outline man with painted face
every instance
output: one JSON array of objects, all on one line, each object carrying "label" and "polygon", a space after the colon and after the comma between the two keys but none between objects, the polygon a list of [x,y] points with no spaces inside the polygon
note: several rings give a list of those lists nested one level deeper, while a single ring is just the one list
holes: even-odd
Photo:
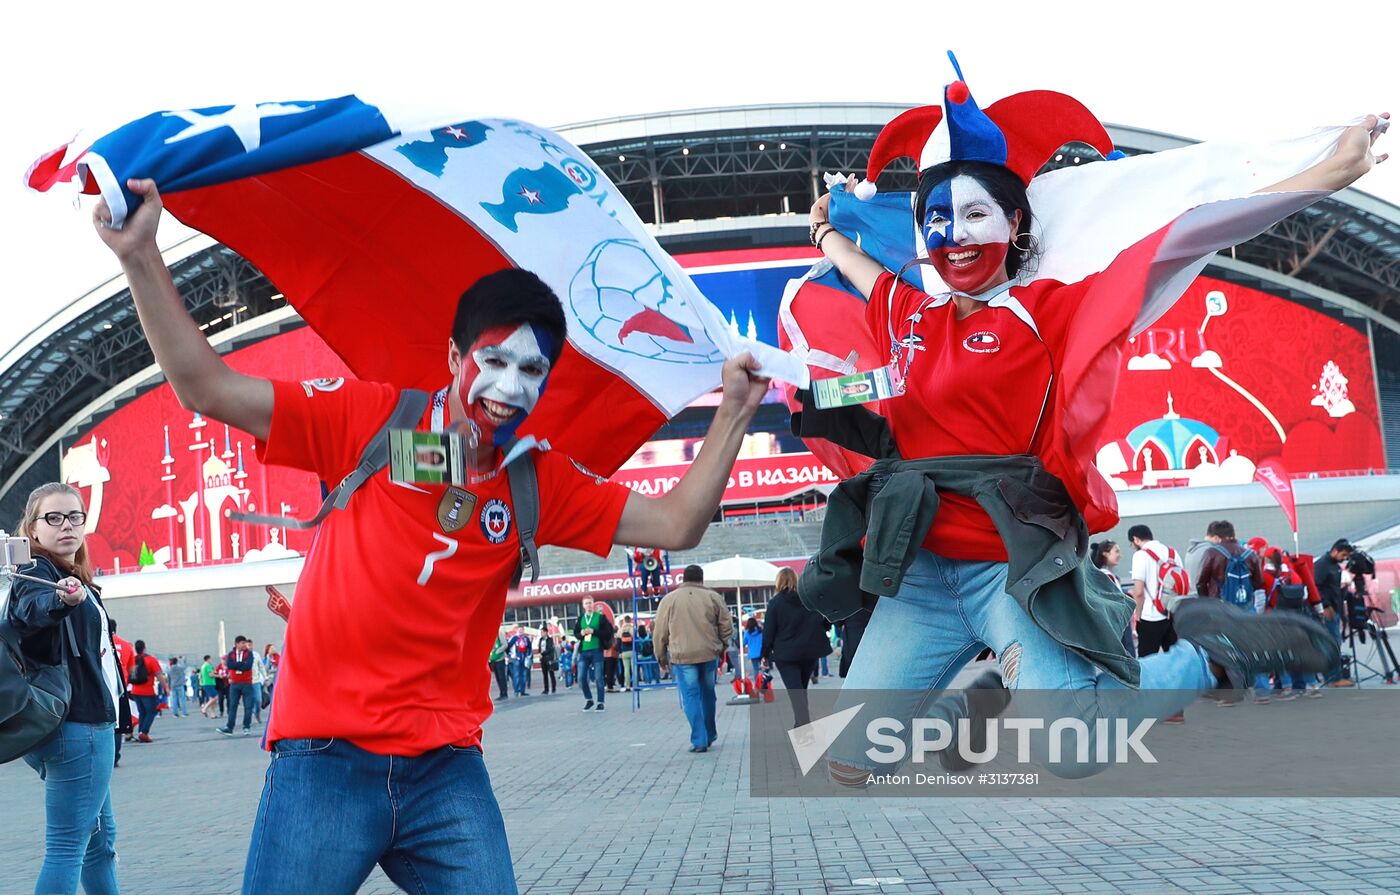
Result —
[{"label": "man with painted face", "polygon": [[[489,656],[520,551],[502,450],[542,396],[567,339],[566,320],[556,295],[535,274],[511,268],[483,277],[463,292],[446,345],[446,384],[434,394],[418,428],[474,432],[470,480],[462,489],[394,484],[383,469],[355,492],[347,507],[325,518],[300,578],[265,740],[272,755],[245,869],[244,892],[354,893],[376,864],[408,891],[503,893],[516,892],[504,827],[481,755],[482,723],[491,712]],[[329,483],[342,480],[398,402],[396,386],[356,381],[273,382],[234,371],[214,352],[185,309],[154,242],[161,201],[152,181],[131,181],[143,202],[121,230],[110,229],[105,204],[95,210],[96,230],[120,260],[151,346],[182,406],[253,434],[262,461],[310,470]],[[744,433],[768,385],[745,353],[723,364],[723,397],[701,452],[682,481],[663,498],[649,499],[591,474],[557,451],[540,450],[533,456],[540,496],[537,541],[606,555],[614,542],[684,550],[698,543],[721,497]],[[384,675],[385,656],[392,657],[393,675]]]},{"label": "man with painted face", "polygon": [[[1219,214],[1205,237],[1177,239],[1173,255],[1161,250],[1171,226],[1122,251],[1107,269],[1072,284],[1034,278],[1027,263],[1036,243],[1027,186],[1057,147],[1074,140],[1111,152],[1107,134],[1089,112],[1069,97],[1043,92],[1022,93],[983,113],[958,75],[939,106],[910,110],[886,127],[871,153],[871,179],[893,158],[906,155],[920,160],[914,212],[929,263],[946,288],[922,291],[885,266],[832,224],[829,193],[811,207],[811,241],[867,301],[864,318],[899,395],[881,403],[889,441],[844,508],[833,494],[826,525],[839,533],[864,531],[864,572],[881,568],[871,583],[884,585],[865,634],[896,648],[858,653],[844,686],[854,691],[881,691],[892,703],[881,714],[912,717],[985,647],[996,653],[1002,671],[985,673],[967,694],[932,703],[947,717],[998,714],[1014,701],[1003,688],[1059,692],[1066,711],[1089,723],[1131,703],[1149,718],[1166,718],[1209,687],[1241,687],[1288,656],[1317,671],[1334,661],[1337,649],[1311,621],[1230,612],[1217,601],[1189,601],[1175,613],[1178,647],[1137,661],[1120,643],[1130,607],[1100,576],[1078,573],[1090,532],[1113,524],[1111,492],[1105,512],[1097,471],[1076,465],[1081,445],[1098,435],[1098,389],[1112,393],[1120,350],[1140,309],[1150,305],[1168,274],[1188,243],[1203,255],[1244,240],[1281,217],[1351,183],[1382,159],[1370,150],[1387,116],[1371,116],[1343,132],[1329,157]],[[821,560],[837,551],[824,534],[822,549],[803,575],[803,600],[830,618],[841,619],[861,604],[828,583],[842,577]],[[859,735],[833,745],[829,772],[836,781],[861,786],[876,771]],[[896,515],[932,521],[904,546],[890,546]],[[1066,762],[1050,769],[1077,777],[1103,768]],[[942,756],[946,768],[970,767],[951,747]],[[879,493],[914,481],[905,501]],[[923,496],[931,483],[938,496],[931,509]],[[843,358],[844,345],[825,348]],[[1061,382],[1074,375],[1077,392]],[[1044,758],[1044,738],[1032,746]]]}]

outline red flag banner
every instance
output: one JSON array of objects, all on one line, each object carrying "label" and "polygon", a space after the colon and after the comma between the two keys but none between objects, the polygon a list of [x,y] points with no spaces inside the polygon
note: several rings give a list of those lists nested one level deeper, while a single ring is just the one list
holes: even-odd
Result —
[{"label": "red flag banner", "polygon": [[1279,504],[1288,519],[1291,529],[1296,537],[1298,530],[1296,505],[1291,476],[1279,460],[1271,459],[1260,463],[1256,468],[1255,479],[1265,487]]}]

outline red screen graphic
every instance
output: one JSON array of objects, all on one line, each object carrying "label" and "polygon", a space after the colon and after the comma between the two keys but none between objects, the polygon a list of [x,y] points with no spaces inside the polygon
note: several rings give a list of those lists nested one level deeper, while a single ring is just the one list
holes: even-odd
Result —
[{"label": "red screen graphic", "polygon": [[[322,501],[319,483],[313,474],[280,467],[264,467],[256,460],[252,436],[184,411],[166,383],[132,401],[73,441],[63,456],[63,477],[82,491],[89,505],[88,542],[92,562],[100,569],[136,570],[137,564],[173,567],[179,563],[244,560],[250,556],[273,558],[307,551],[313,534],[230,522],[224,513],[236,509],[308,517]],[[347,375],[345,366],[309,328],[301,328],[226,355],[229,365],[242,372],[274,379],[300,380]]]},{"label": "red screen graphic", "polygon": [[1325,472],[1365,471],[1385,466],[1368,339],[1361,331],[1308,308],[1250,288],[1200,276],[1165,316],[1130,344],[1099,455],[1099,467],[1119,487],[1249,483],[1257,463],[1278,457],[1293,476]]}]

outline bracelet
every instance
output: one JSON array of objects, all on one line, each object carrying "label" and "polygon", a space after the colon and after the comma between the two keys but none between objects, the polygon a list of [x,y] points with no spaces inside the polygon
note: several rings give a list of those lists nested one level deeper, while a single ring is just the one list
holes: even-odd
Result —
[{"label": "bracelet", "polygon": [[829,220],[825,220],[814,223],[809,226],[809,241],[813,246],[817,245],[817,234],[822,226],[831,224]]},{"label": "bracelet", "polygon": [[829,229],[818,238],[816,240],[814,244],[819,251],[822,251],[822,241],[834,232],[839,232],[835,227],[828,222]]}]

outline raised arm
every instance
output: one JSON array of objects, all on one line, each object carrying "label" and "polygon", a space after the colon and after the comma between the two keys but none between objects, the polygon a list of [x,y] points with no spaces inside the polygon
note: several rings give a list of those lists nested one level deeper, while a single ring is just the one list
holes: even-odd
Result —
[{"label": "raised arm", "polygon": [[144,200],[119,231],[110,227],[111,213],[104,200],[95,207],[93,217],[98,234],[117,257],[128,281],[140,320],[157,361],[183,407],[246,431],[261,441],[268,437],[273,405],[273,390],[270,382],[233,371],[214,350],[187,311],[163,261],[155,239],[162,203],[154,181],[133,179],[126,185]]},{"label": "raised arm", "polygon": [[768,387],[768,379],[753,374],[759,363],[745,352],[726,361],[723,368],[723,397],[705,437],[702,450],[675,488],[660,498],[647,498],[634,492],[629,496],[614,536],[614,543],[647,545],[671,550],[688,549],[698,544],[721,499],[748,425]]},{"label": "raised arm", "polygon": [[1368,115],[1363,121],[1344,130],[1339,138],[1333,153],[1330,157],[1308,169],[1258,192],[1335,191],[1345,188],[1389,157],[1387,153],[1375,154],[1374,147],[1376,140],[1388,129],[1390,113],[1386,112],[1379,115]]},{"label": "raised arm", "polygon": [[886,270],[883,266],[868,255],[851,240],[836,230],[829,220],[831,194],[829,192],[818,199],[811,209],[809,217],[813,242],[838,269],[843,276],[868,300],[878,277]]}]

